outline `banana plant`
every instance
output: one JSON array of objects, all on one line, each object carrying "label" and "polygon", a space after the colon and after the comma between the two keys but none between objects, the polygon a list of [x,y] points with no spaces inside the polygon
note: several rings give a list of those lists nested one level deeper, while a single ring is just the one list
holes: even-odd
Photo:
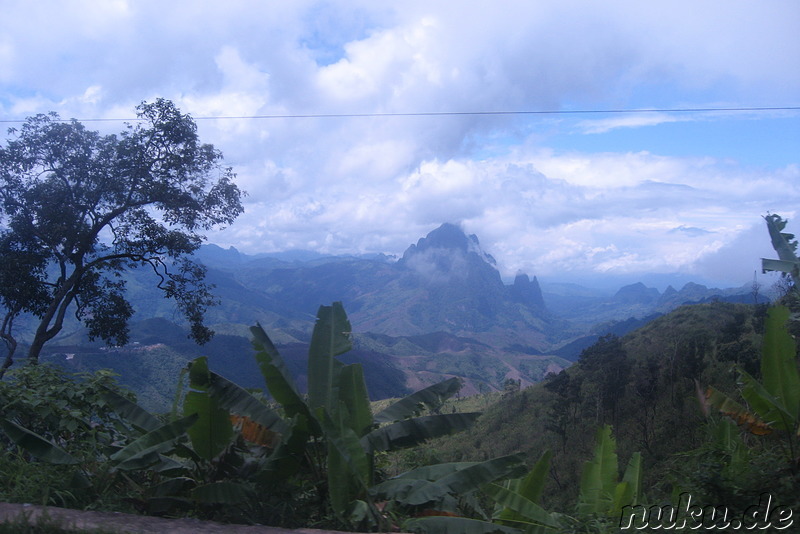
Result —
[{"label": "banana plant", "polygon": [[522,528],[529,534],[542,534],[551,533],[559,528],[560,514],[548,512],[539,504],[549,469],[549,463],[552,457],[552,452],[548,449],[542,455],[532,469],[524,478],[508,480],[502,485],[492,484],[484,488],[484,492],[495,500],[497,507],[493,519],[500,524]]},{"label": "banana plant", "polygon": [[779,259],[768,259],[762,258],[762,271],[767,272],[771,271],[780,272],[790,276],[796,288],[800,279],[800,260],[796,255],[797,243],[793,234],[783,232],[787,222],[779,216],[775,214],[770,214],[765,217],[773,248],[778,253]]},{"label": "banana plant", "polygon": [[[405,528],[416,531],[439,533],[446,532],[479,533],[500,531],[507,532],[520,532],[492,522],[490,518],[481,508],[475,495],[481,488],[493,482],[520,476],[526,472],[522,454],[514,454],[479,462],[459,462],[439,464],[418,468],[378,484],[371,490],[375,498],[392,502],[393,510],[415,517],[404,524]],[[465,506],[483,518],[477,519],[462,516],[461,509]]]},{"label": "banana plant", "polygon": [[579,515],[597,514],[612,517],[619,517],[623,507],[627,505],[637,506],[641,498],[641,455],[638,451],[632,454],[621,481],[618,480],[618,460],[616,452],[616,444],[610,425],[605,425],[598,430],[596,437],[595,457],[586,463],[583,470],[580,483],[580,493],[577,508]]},{"label": "banana plant", "polygon": [[260,325],[251,328],[256,360],[272,399],[280,405],[280,412],[242,388],[213,372],[208,372],[205,390],[218,407],[276,434],[279,439],[264,460],[259,475],[262,481],[273,483],[283,480],[305,468],[326,478],[328,502],[339,518],[353,525],[377,525],[383,520],[370,489],[375,483],[374,455],[378,452],[413,446],[428,439],[468,428],[478,417],[478,413],[435,414],[416,417],[424,409],[435,411],[460,388],[460,379],[453,378],[426,388],[396,402],[378,414],[372,413],[361,364],[345,365],[336,358],[351,349],[351,325],[340,301],[329,306],[320,306],[310,344],[308,360],[308,394],[305,398],[296,386],[281,355]]},{"label": "banana plant", "polygon": [[[410,520],[404,525],[409,529],[431,534],[461,533],[466,534],[481,534],[493,532],[536,534],[553,534],[563,531],[566,525],[581,524],[588,516],[598,516],[609,522],[618,519],[624,506],[640,504],[642,499],[641,476],[641,454],[633,453],[621,481],[619,479],[615,440],[611,433],[611,427],[606,425],[597,431],[594,457],[584,465],[575,517],[545,510],[539,503],[549,469],[551,451],[546,451],[524,478],[512,479],[497,484],[503,477],[497,469],[494,481],[488,477],[470,479],[470,483],[457,488],[461,491],[479,488],[497,504],[492,520],[447,516],[423,517]],[[407,473],[377,486],[385,494],[394,491],[396,500],[409,504],[417,504],[442,493],[443,481],[457,477],[475,464],[463,463],[423,468]],[[509,462],[513,456],[477,464],[497,466],[501,462]],[[419,480],[436,475],[442,476],[432,485]],[[453,474],[442,473],[446,466],[453,470]],[[505,475],[514,476],[509,471]]]},{"label": "banana plant", "polygon": [[774,306],[769,310],[765,325],[765,334],[763,340],[761,366],[761,382],[740,368],[739,373],[742,385],[741,394],[749,408],[742,405],[723,393],[712,387],[708,388],[706,394],[707,402],[723,414],[730,417],[749,432],[758,435],[764,435],[778,432],[786,439],[791,459],[797,458],[797,437],[800,432],[800,376],[797,365],[797,348],[794,338],[787,332],[785,325],[790,316],[790,310],[784,306]]}]

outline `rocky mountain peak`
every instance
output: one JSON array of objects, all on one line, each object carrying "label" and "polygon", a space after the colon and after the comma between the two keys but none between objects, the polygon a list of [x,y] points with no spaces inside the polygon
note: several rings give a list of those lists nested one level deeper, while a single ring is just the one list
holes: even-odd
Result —
[{"label": "rocky mountain peak", "polygon": [[536,277],[531,280],[526,273],[519,272],[516,276],[513,283],[509,288],[510,295],[513,301],[517,302],[543,310],[545,305],[540,286]]},{"label": "rocky mountain peak", "polygon": [[411,245],[404,253],[401,261],[406,262],[415,255],[425,254],[430,251],[447,252],[459,252],[466,256],[472,253],[476,254],[481,260],[495,267],[496,261],[493,257],[482,250],[478,238],[474,234],[467,236],[459,225],[451,223],[445,223],[429,233],[424,238],[420,238],[416,245]]}]

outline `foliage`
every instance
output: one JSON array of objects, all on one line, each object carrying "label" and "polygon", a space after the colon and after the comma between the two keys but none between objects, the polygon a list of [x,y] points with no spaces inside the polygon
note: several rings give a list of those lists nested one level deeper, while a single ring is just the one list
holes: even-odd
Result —
[{"label": "foliage", "polygon": [[[616,444],[608,425],[597,430],[594,457],[584,465],[580,490],[574,515],[546,511],[539,503],[543,491],[551,457],[550,451],[546,451],[524,478],[507,480],[504,484],[491,483],[496,479],[508,476],[509,472],[497,477],[497,469],[504,465],[513,466],[514,457],[505,457],[481,463],[444,464],[423,468],[383,484],[400,495],[405,504],[429,504],[444,495],[441,488],[447,486],[444,481],[459,478],[461,491],[482,489],[496,504],[492,518],[475,519],[448,514],[412,519],[405,524],[408,528],[427,533],[461,532],[471,534],[494,532],[519,532],[521,528],[528,534],[542,534],[558,532],[610,532],[618,518],[624,505],[638,505],[642,501],[641,470],[641,454],[633,453],[622,480],[618,481]],[[475,468],[481,468],[484,478],[461,476]],[[417,472],[423,474],[410,477]],[[426,483],[426,479],[435,481]]]},{"label": "foliage", "polygon": [[62,122],[55,114],[30,117],[5,147],[0,148],[0,223],[0,304],[5,310],[0,334],[9,350],[0,374],[11,365],[17,344],[12,323],[23,311],[34,315],[39,322],[27,356],[36,363],[43,345],[61,331],[68,309],[74,305],[76,318],[86,324],[91,338],[101,338],[111,344],[124,344],[128,338],[127,321],[134,311],[125,298],[125,281],[118,276],[121,271],[144,266],[152,269],[165,296],[174,300],[191,325],[191,336],[199,342],[207,341],[212,333],[203,324],[203,313],[214,301],[204,280],[205,269],[187,257],[204,241],[203,231],[232,222],[242,211],[241,193],[234,183],[232,170],[220,167],[222,156],[213,146],[199,143],[194,121],[165,99],[137,106],[138,123],[116,136],[90,131],[77,121]]},{"label": "foliage", "polygon": [[[309,397],[300,395],[281,356],[261,327],[253,327],[255,358],[277,406],[209,370],[206,357],[194,359],[186,369],[189,389],[184,396],[179,389],[177,400],[182,403],[182,417],[177,412],[165,423],[141,408],[131,398],[103,385],[92,400],[114,424],[87,448],[76,447],[73,438],[59,434],[61,424],[73,428],[69,418],[40,421],[52,412],[12,412],[1,424],[7,446],[49,464],[75,466],[74,477],[88,496],[114,485],[127,487],[128,500],[149,513],[191,513],[210,518],[295,523],[300,515],[309,524],[308,506],[315,501],[319,509],[310,515],[323,520],[332,512],[338,524],[361,528],[376,527],[386,522],[370,489],[377,481],[376,455],[384,451],[415,445],[424,440],[469,427],[478,413],[435,413],[461,386],[455,379],[429,387],[391,405],[373,418],[360,364],[346,365],[334,358],[350,349],[350,325],[341,303],[321,307],[309,350]],[[71,394],[53,387],[57,403],[79,420],[90,412],[86,406],[79,410],[63,399]],[[48,366],[27,367],[14,374],[38,378]],[[40,390],[49,391],[40,384],[30,390],[31,404],[38,406]],[[281,509],[287,501],[306,511]],[[4,389],[18,383],[11,379]],[[96,428],[87,423],[80,430]],[[425,410],[434,412],[429,415],[419,415]]]},{"label": "foliage", "polygon": [[770,310],[766,323],[761,364],[761,382],[743,370],[739,370],[742,383],[741,394],[751,409],[744,407],[730,397],[710,386],[707,392],[708,403],[722,413],[732,418],[740,425],[753,434],[762,435],[778,432],[784,437],[790,461],[794,464],[798,462],[797,438],[800,427],[800,373],[797,366],[797,348],[794,340],[784,328],[790,314],[789,309],[784,306],[776,306]]},{"label": "foliage", "polygon": [[[246,419],[277,435],[277,445],[271,446],[263,458],[260,482],[271,485],[284,484],[292,477],[307,478],[318,491],[320,502],[328,506],[342,523],[355,527],[377,526],[385,521],[368,489],[376,482],[375,455],[382,451],[415,445],[426,439],[466,428],[478,414],[437,414],[414,418],[423,406],[435,409],[458,389],[455,380],[433,386],[397,402],[373,417],[360,364],[345,365],[335,358],[351,349],[350,324],[340,302],[330,306],[320,306],[309,349],[308,367],[309,391],[307,399],[301,396],[281,355],[260,326],[252,327],[256,358],[270,394],[280,406],[280,413],[248,392],[214,373],[208,373],[208,394],[221,408]],[[191,366],[203,363],[196,361]]]},{"label": "foliage", "polygon": [[[682,475],[677,475],[674,455],[697,449],[708,440],[706,419],[698,406],[697,382],[715,384],[721,392],[731,395],[736,389],[736,374],[730,371],[733,363],[750,370],[754,377],[760,377],[759,352],[756,347],[761,341],[761,307],[718,302],[682,307],[621,338],[610,337],[584,354],[580,361],[559,374],[550,376],[541,383],[502,397],[490,404],[472,428],[457,436],[435,439],[424,450],[394,457],[397,472],[418,466],[420,461],[460,462],[485,460],[494,456],[523,452],[532,463],[546,450],[552,450],[549,473],[541,504],[547,510],[571,513],[580,488],[583,459],[593,455],[596,428],[613,424],[618,454],[626,463],[636,450],[641,452],[642,486],[648,488],[648,497],[656,502],[670,498]],[[607,380],[616,378],[612,368],[589,364],[594,360],[615,362],[621,369],[615,411],[601,402],[600,394]]]},{"label": "foliage", "polygon": [[794,235],[783,231],[788,221],[784,220],[778,214],[770,214],[765,217],[772,245],[779,257],[779,260],[771,259],[762,259],[762,268],[763,272],[773,271],[781,272],[783,276],[791,277],[794,286],[797,286],[800,276],[800,259],[796,256],[798,244]]},{"label": "foliage", "polygon": [[[112,374],[105,370],[91,375],[70,375],[52,365],[24,366],[11,372],[5,381],[0,382],[0,474],[2,499],[65,506],[87,506],[108,497],[108,492],[116,493],[115,482],[102,464],[102,459],[124,441],[136,424],[146,424],[142,415],[130,414],[130,423],[116,412],[116,404],[131,403],[131,394],[120,390],[115,386]],[[89,478],[94,481],[92,491],[87,491]]]}]

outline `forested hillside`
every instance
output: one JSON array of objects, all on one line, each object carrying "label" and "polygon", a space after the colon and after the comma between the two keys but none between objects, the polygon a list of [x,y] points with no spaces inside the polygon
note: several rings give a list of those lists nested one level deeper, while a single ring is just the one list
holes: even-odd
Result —
[{"label": "forested hillside", "polygon": [[785,438],[778,435],[758,436],[745,432],[740,443],[737,429],[707,402],[705,389],[710,386],[738,399],[737,368],[759,380],[766,307],[718,303],[684,306],[623,337],[608,335],[583,351],[577,364],[523,391],[507,394],[487,410],[474,427],[461,436],[435,440],[425,451],[425,461],[464,461],[523,451],[532,463],[546,450],[554,452],[543,497],[544,507],[568,511],[578,499],[582,463],[592,456],[595,430],[604,423],[612,426],[622,466],[635,450],[642,454],[643,486],[647,502],[663,502],[686,490],[702,502],[727,505],[741,510],[758,502],[760,493],[770,489],[776,501],[798,508],[798,465],[786,462]]}]

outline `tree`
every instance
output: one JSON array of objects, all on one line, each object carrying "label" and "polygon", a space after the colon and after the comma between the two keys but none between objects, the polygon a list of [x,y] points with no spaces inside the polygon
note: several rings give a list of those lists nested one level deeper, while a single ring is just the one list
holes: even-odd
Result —
[{"label": "tree", "polygon": [[205,310],[216,302],[204,280],[205,269],[190,257],[206,238],[201,232],[230,224],[242,213],[241,192],[233,182],[234,172],[221,164],[223,156],[211,144],[200,144],[194,121],[165,99],[137,106],[138,123],[115,136],[88,130],[78,121],[61,121],[55,113],[30,117],[0,150],[0,306],[4,311],[0,333],[9,351],[0,372],[0,377],[12,363],[17,344],[13,329],[14,321],[21,313],[32,313],[38,324],[27,357],[35,364],[44,345],[61,331],[67,311],[74,308],[75,317],[87,327],[91,339],[100,338],[111,344],[124,344],[128,338],[128,320],[134,311],[125,297],[125,282],[120,273],[140,267],[151,267],[165,297],[174,299],[191,326],[191,337],[201,344],[214,334],[202,323]]}]

